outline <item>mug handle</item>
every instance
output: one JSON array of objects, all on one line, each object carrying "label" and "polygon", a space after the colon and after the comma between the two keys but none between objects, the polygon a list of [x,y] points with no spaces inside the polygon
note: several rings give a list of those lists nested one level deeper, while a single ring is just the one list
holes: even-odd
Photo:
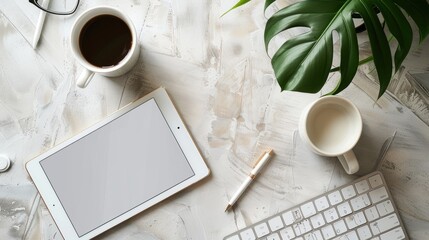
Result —
[{"label": "mug handle", "polygon": [[353,151],[351,150],[350,150],[341,155],[339,155],[338,158],[343,167],[348,174],[352,174],[356,173],[359,169],[359,165],[356,157]]},{"label": "mug handle", "polygon": [[81,73],[77,79],[76,83],[78,87],[83,88],[85,88],[89,83],[94,75],[94,72],[87,70],[89,69],[84,69],[82,73]]}]

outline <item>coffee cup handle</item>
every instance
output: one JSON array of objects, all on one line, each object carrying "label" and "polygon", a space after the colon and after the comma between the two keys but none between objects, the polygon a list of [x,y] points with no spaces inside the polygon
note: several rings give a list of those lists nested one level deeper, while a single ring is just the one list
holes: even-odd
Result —
[{"label": "coffee cup handle", "polygon": [[81,73],[77,79],[76,83],[78,87],[83,88],[85,88],[89,83],[94,75],[94,72],[90,71],[86,69],[84,69],[82,73]]},{"label": "coffee cup handle", "polygon": [[338,158],[343,167],[348,174],[352,174],[356,173],[359,169],[359,165],[356,157],[353,151],[351,150],[346,152],[342,155],[338,156]]}]

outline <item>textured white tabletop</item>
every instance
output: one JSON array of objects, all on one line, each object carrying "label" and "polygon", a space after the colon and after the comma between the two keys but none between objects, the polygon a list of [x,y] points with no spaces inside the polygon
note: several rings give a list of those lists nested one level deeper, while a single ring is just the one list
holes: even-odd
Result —
[{"label": "textured white tabletop", "polygon": [[[415,73],[427,73],[429,68],[429,40],[414,48],[406,60],[392,92],[376,100],[378,87],[373,80],[374,73],[371,66],[362,66],[352,84],[341,95],[353,101],[362,113],[364,125],[362,136],[355,149],[362,168],[358,175],[348,176],[335,158],[319,157],[308,150],[301,141],[297,132],[299,115],[304,106],[328,91],[317,94],[281,92],[272,72],[269,58],[264,50],[263,31],[266,19],[262,13],[263,1],[255,1],[220,18],[221,14],[232,5],[232,1],[170,0],[82,1],[76,14],[68,17],[47,15],[38,48],[34,51],[31,45],[39,10],[25,0],[19,1],[3,1],[0,5],[0,154],[9,156],[12,163],[8,171],[0,174],[0,239],[62,239],[60,234],[27,174],[24,167],[25,162],[77,133],[133,100],[161,86],[166,88],[212,172],[211,176],[194,186],[157,205],[102,235],[100,239],[219,239],[232,232],[347,182],[375,169],[384,145],[396,130],[396,134],[379,168],[385,176],[411,239],[429,239],[429,147],[428,106],[421,102],[421,98],[429,99],[427,95],[416,96],[412,85],[402,83]],[[141,52],[139,61],[131,72],[121,77],[108,78],[97,75],[86,89],[77,88],[74,81],[83,68],[72,58],[69,41],[69,31],[75,18],[86,9],[102,4],[122,8],[133,21],[138,33]],[[253,162],[265,147],[274,148],[275,156],[231,212],[224,212],[227,202],[251,168]]]}]

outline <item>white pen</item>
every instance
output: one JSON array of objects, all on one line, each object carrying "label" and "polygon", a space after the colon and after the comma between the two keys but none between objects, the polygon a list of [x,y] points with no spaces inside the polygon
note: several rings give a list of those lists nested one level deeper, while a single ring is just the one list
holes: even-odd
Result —
[{"label": "white pen", "polygon": [[225,212],[231,209],[232,207],[244,192],[250,184],[256,177],[260,170],[265,166],[272,155],[272,149],[270,149],[263,152],[257,161],[255,166],[245,180],[240,186],[238,190],[237,190],[229,201],[227,206],[225,210]]},{"label": "white pen", "polygon": [[[45,16],[46,16],[46,12],[42,10],[40,10],[40,12],[36,28],[34,38],[33,36],[33,41],[32,46],[34,50],[37,46],[44,24]],[[42,7],[46,9],[48,7],[50,0],[44,0],[42,3]]]}]

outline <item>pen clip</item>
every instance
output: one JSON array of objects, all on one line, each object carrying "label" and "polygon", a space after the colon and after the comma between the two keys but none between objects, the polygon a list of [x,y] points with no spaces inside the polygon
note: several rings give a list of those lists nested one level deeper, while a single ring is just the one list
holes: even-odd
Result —
[{"label": "pen clip", "polygon": [[271,149],[264,150],[256,161],[253,163],[252,168],[255,168],[257,164],[261,161],[266,154],[267,154],[271,155],[273,150],[270,148]]}]

